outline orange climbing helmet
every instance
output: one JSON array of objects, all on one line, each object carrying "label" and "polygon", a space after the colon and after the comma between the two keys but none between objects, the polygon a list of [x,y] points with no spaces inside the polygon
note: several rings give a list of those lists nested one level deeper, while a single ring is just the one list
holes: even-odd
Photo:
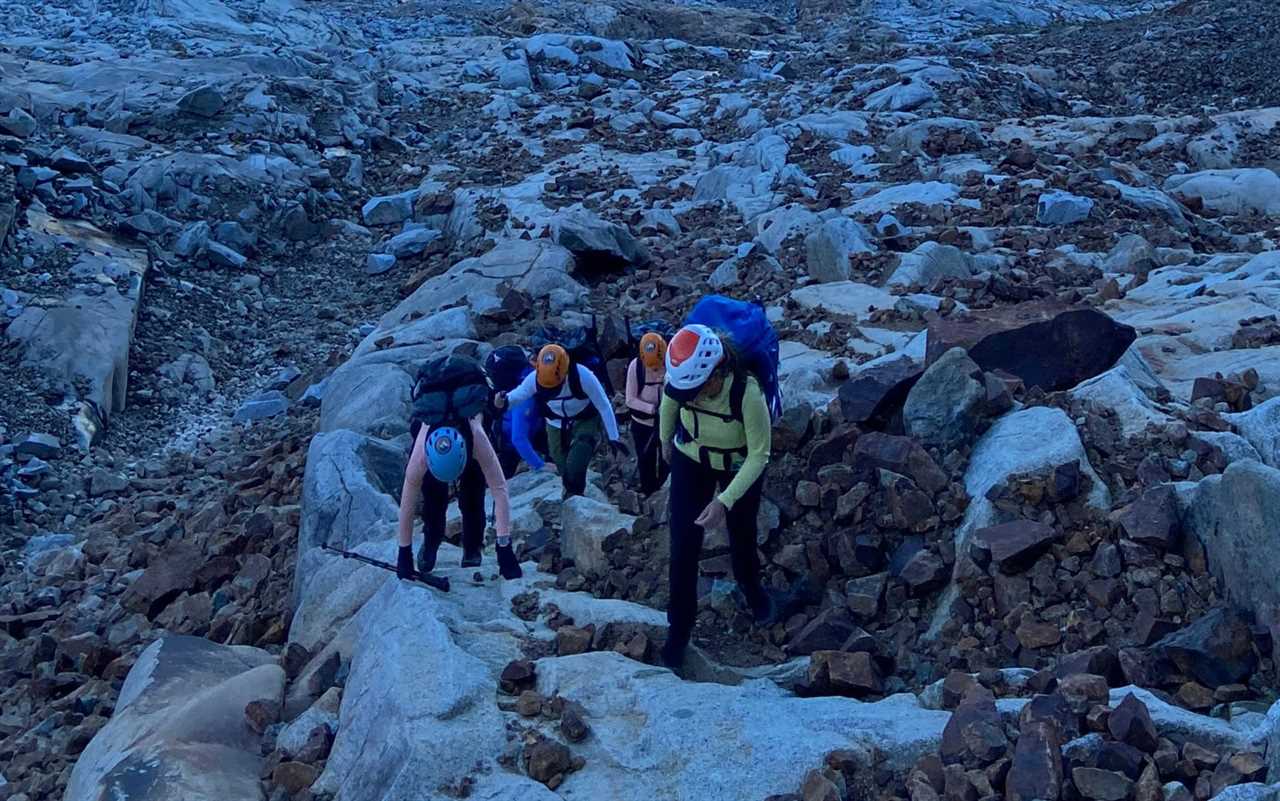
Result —
[{"label": "orange climbing helmet", "polygon": [[560,387],[567,378],[570,367],[570,358],[565,348],[557,344],[548,344],[539,351],[536,363],[536,378],[538,386],[544,389],[554,389]]},{"label": "orange climbing helmet", "polygon": [[665,357],[667,349],[667,343],[660,334],[654,332],[644,333],[640,341],[639,348],[640,359],[646,369],[656,371],[665,369]]}]

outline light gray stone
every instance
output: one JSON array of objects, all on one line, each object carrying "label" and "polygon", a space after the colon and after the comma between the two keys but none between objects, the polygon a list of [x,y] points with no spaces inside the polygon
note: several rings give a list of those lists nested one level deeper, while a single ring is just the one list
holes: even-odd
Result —
[{"label": "light gray stone", "polygon": [[962,348],[953,348],[945,353],[926,370],[908,394],[903,410],[903,421],[907,433],[927,446],[939,447],[945,452],[963,447],[975,440],[986,415],[986,392],[982,371]]},{"label": "light gray stone", "polygon": [[860,224],[850,219],[842,217],[824,222],[809,233],[805,240],[808,272],[813,279],[820,282],[846,281],[850,276],[850,259],[853,255],[875,252],[876,248],[869,240],[866,230]]},{"label": "light gray stone", "polygon": [[1280,509],[1280,470],[1256,462],[1242,461],[1229,465],[1224,473],[1202,479],[1188,500],[1183,517],[1183,527],[1204,545],[1209,569],[1217,578],[1227,597],[1235,604],[1258,615],[1265,620],[1280,620],[1280,587],[1275,578],[1280,574],[1280,532],[1275,525]]},{"label": "light gray stone", "polygon": [[365,225],[375,226],[382,225],[397,225],[411,218],[413,214],[413,206],[419,190],[411,190],[400,194],[373,197],[364,204],[361,211],[363,221]]},{"label": "light gray stone", "polygon": [[916,285],[927,287],[944,278],[967,278],[972,276],[974,272],[973,258],[956,247],[929,241],[921,244],[914,251],[900,255],[898,266],[886,281],[886,286],[907,286]]},{"label": "light gray stone", "polygon": [[563,556],[574,561],[576,568],[587,576],[606,576],[610,568],[608,553],[619,539],[630,537],[633,532],[637,518],[622,513],[610,504],[575,495],[564,501],[561,538]]},{"label": "light gray stone", "polygon": [[1210,170],[1184,175],[1175,175],[1168,178],[1163,187],[1165,191],[1178,197],[1199,201],[1207,211],[1225,215],[1241,215],[1245,214],[1268,215],[1280,214],[1280,176],[1268,169],[1262,168]]},{"label": "light gray stone", "polygon": [[1081,222],[1087,219],[1092,211],[1094,203],[1091,199],[1059,191],[1045,193],[1040,196],[1037,207],[1037,221],[1044,225],[1067,225]]},{"label": "light gray stone", "polygon": [[423,228],[414,228],[396,235],[389,240],[385,247],[386,253],[398,259],[404,259],[424,253],[432,243],[441,238],[441,232],[433,229]]},{"label": "light gray stone", "polygon": [[552,219],[551,228],[553,240],[574,254],[581,266],[587,266],[597,269],[620,265],[646,266],[651,258],[644,245],[624,226],[606,221],[588,210],[574,210],[559,213]]},{"label": "light gray stone", "polygon": [[1261,461],[1273,468],[1280,468],[1280,396],[1267,401],[1248,411],[1225,415],[1225,419],[1232,423],[1241,436],[1250,443],[1260,456]]},{"label": "light gray stone", "polygon": [[282,698],[285,675],[272,656],[256,648],[218,645],[201,638],[169,636],[154,643],[142,653],[126,679],[110,721],[98,732],[75,764],[65,795],[66,801],[98,801],[102,798],[125,798],[147,801],[180,798],[196,801],[252,800],[265,798],[259,778],[262,761],[258,739],[245,722],[245,706],[253,701],[279,702]]}]

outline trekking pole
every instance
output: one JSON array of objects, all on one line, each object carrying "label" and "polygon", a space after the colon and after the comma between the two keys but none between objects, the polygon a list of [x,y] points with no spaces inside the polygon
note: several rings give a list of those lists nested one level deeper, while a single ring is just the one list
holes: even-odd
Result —
[{"label": "trekking pole", "polygon": [[[341,556],[345,559],[349,559],[380,568],[393,573],[398,573],[395,565],[356,553],[332,547],[326,544],[321,544],[323,549]],[[444,577],[418,573],[415,578],[406,580],[444,592],[450,592],[450,582],[448,578]]]}]

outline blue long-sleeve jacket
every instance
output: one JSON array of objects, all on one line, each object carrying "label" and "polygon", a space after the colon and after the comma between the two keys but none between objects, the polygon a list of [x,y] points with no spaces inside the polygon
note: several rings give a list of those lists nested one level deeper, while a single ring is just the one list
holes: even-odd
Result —
[{"label": "blue long-sleeve jacket", "polygon": [[545,424],[536,400],[530,399],[514,406],[506,414],[503,423],[504,430],[509,432],[511,443],[524,461],[534,470],[543,469],[545,462],[533,447],[529,434]]}]

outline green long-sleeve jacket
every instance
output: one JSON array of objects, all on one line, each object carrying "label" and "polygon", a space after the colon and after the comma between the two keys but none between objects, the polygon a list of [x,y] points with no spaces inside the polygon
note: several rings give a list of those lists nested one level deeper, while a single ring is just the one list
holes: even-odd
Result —
[{"label": "green long-sleeve jacket", "polygon": [[[736,474],[718,498],[730,509],[762,475],[770,459],[772,425],[769,411],[758,382],[751,376],[744,377],[747,383],[743,398],[741,419],[730,419],[732,383],[743,377],[731,376],[725,380],[720,393],[712,398],[699,398],[688,404],[681,404],[664,393],[659,410],[659,436],[664,446],[676,439],[675,446],[686,456],[701,464],[705,450],[713,469]],[[678,425],[689,435],[690,439],[675,438]]]}]

